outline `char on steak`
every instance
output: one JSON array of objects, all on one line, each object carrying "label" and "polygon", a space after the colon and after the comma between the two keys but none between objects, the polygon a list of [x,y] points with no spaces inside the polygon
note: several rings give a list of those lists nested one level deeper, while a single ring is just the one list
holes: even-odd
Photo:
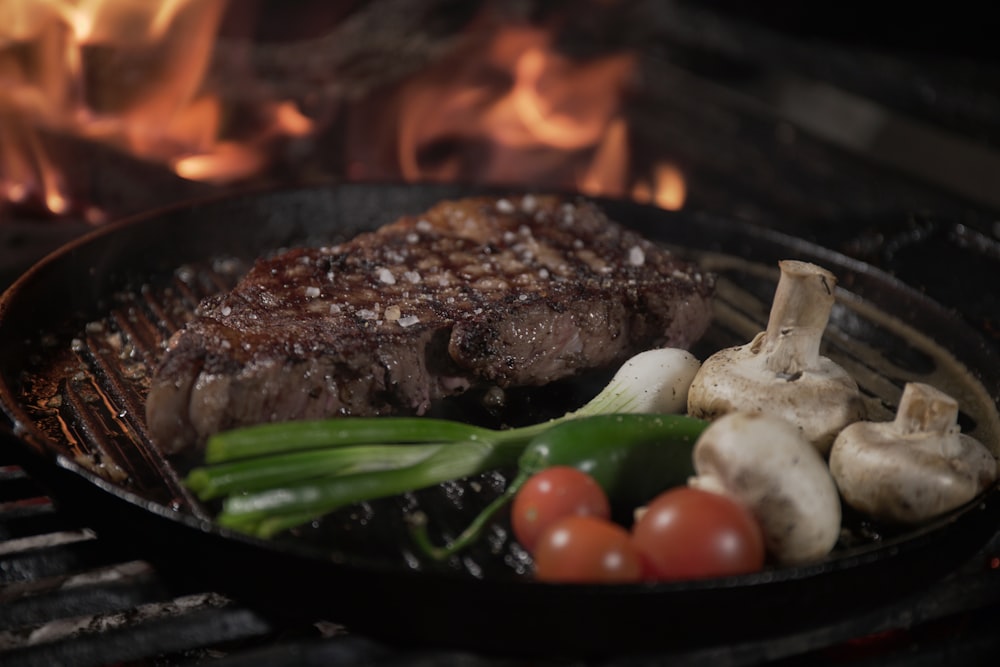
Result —
[{"label": "char on steak", "polygon": [[641,350],[659,346],[689,347],[709,326],[714,278],[606,217],[596,204],[580,199],[528,195],[508,198],[481,197],[442,202],[420,216],[407,217],[332,247],[297,248],[258,261],[230,292],[203,300],[190,322],[171,337],[153,378],[147,400],[147,422],[153,440],[168,453],[199,444],[219,430],[268,421],[350,415],[422,414],[438,399],[478,387],[538,386],[588,370],[611,367]]}]

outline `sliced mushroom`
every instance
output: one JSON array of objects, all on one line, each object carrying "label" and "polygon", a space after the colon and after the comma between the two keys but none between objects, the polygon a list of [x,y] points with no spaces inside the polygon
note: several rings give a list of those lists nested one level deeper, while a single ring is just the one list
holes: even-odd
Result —
[{"label": "sliced mushroom", "polygon": [[996,458],[982,443],[959,431],[957,401],[940,390],[923,383],[909,383],[904,388],[895,419],[889,422],[859,422],[846,427],[835,441],[830,454],[830,467],[845,503],[858,510],[879,519],[908,524],[920,523],[965,504],[995,482],[998,474]]},{"label": "sliced mushroom", "polygon": [[834,439],[843,427],[865,417],[865,407],[856,382],[844,369],[828,358],[820,355],[820,345],[834,302],[835,276],[827,270],[807,262],[787,260],[779,262],[780,276],[766,329],[747,344],[722,350],[706,359],[688,391],[688,413],[709,420],[734,411],[764,412],[779,416],[799,427],[806,438],[824,455],[828,453]]},{"label": "sliced mushroom", "polygon": [[695,445],[693,458],[696,476],[689,481],[689,485],[728,494],[749,508],[760,524],[768,551],[778,562],[792,564],[819,559],[831,551],[839,538],[841,522],[841,505],[836,486],[824,459],[795,426],[778,417],[758,412],[734,412],[719,418],[704,431]]}]

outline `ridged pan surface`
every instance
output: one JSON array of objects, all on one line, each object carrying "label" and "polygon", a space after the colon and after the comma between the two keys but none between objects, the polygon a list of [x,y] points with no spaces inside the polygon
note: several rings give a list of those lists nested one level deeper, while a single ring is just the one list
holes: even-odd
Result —
[{"label": "ridged pan surface", "polygon": [[[509,536],[502,521],[467,555],[440,566],[423,563],[406,544],[403,515],[422,508],[444,534],[458,530],[503,488],[506,470],[344,510],[297,535],[266,543],[221,531],[183,486],[182,476],[192,461],[165,458],[148,439],[143,416],[150,375],[168,337],[189,319],[200,299],[233,285],[254,258],[291,245],[329,243],[468,192],[451,187],[358,185],[258,193],[184,206],[104,228],[47,257],[10,288],[0,304],[0,397],[18,435],[15,446],[27,448],[57,499],[90,517],[100,530],[148,543],[152,558],[273,613],[318,614],[352,628],[401,641],[491,650],[597,654],[625,650],[708,644],[757,638],[855,614],[943,575],[987,541],[1000,523],[995,487],[964,509],[921,529],[899,532],[848,514],[842,542],[827,560],[804,567],[771,569],[756,575],[706,582],[617,586],[552,586],[530,581],[530,559]],[[1000,384],[1000,369],[992,346],[953,314],[877,270],[801,241],[727,221],[602,199],[609,216],[694,259],[719,276],[714,325],[694,351],[701,358],[722,347],[745,343],[765,325],[782,258],[820,263],[838,276],[840,288],[822,351],[850,371],[883,419],[891,419],[906,381],[925,381],[959,399],[962,428],[1000,454],[1000,427],[995,400]],[[600,377],[541,393],[526,392],[512,399],[531,420],[573,408],[599,389]],[[447,407],[451,414],[478,415],[472,400]],[[648,632],[651,614],[662,631]]]}]

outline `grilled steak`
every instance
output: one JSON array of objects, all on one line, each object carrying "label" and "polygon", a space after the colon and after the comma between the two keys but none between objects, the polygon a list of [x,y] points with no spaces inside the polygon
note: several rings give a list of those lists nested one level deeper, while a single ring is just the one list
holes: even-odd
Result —
[{"label": "grilled steak", "polygon": [[190,323],[170,339],[148,394],[147,421],[153,439],[166,452],[176,452],[220,430],[267,421],[347,415],[422,414],[437,399],[479,386],[537,386],[584,371],[619,363],[635,352],[657,346],[688,346],[701,336],[709,324],[714,279],[609,219],[591,202],[528,195],[521,198],[475,198],[441,203],[420,216],[407,217],[333,247],[294,249],[258,262],[231,292],[204,300]]}]

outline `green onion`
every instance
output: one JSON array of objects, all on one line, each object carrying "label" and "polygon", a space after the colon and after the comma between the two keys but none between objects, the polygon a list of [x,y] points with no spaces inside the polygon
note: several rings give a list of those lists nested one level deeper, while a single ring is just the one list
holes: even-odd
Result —
[{"label": "green onion", "polygon": [[357,502],[400,494],[515,463],[523,448],[521,441],[511,440],[505,443],[471,443],[439,445],[431,455],[416,463],[382,471],[364,472],[292,484],[256,493],[234,495],[227,498],[219,521],[222,525],[239,529],[252,526],[258,537],[270,537],[275,533],[302,523],[302,517],[312,518]]},{"label": "green onion", "polygon": [[208,500],[239,492],[262,491],[305,480],[332,475],[342,475],[397,468],[419,462],[434,453],[439,445],[367,445],[363,446],[346,446],[333,449],[298,451],[270,456],[263,461],[257,458],[246,459],[193,470],[185,481],[201,500]]},{"label": "green onion", "polygon": [[210,437],[206,445],[205,460],[208,464],[285,452],[338,446],[393,443],[401,444],[447,442],[462,440],[475,440],[493,435],[495,431],[459,422],[439,419],[401,417],[377,418],[352,417],[318,420],[308,420],[263,424],[223,432]]},{"label": "green onion", "polygon": [[555,424],[582,417],[609,413],[680,412],[686,407],[687,388],[700,364],[686,351],[666,347],[642,353],[627,361],[604,389],[584,406],[559,418],[521,428],[495,430],[447,420],[408,417],[340,418],[265,424],[228,431],[211,437],[206,446],[206,465],[192,470],[185,481],[201,500],[224,498],[222,511],[216,520],[222,525],[261,537],[269,537],[352,503],[387,497],[515,464],[529,441]]}]

